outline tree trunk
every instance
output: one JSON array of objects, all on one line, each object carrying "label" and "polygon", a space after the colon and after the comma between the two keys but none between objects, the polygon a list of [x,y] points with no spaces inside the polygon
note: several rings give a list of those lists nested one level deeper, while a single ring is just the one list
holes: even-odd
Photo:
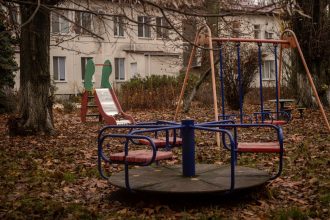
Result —
[{"label": "tree trunk", "polygon": [[[187,96],[184,101],[183,106],[183,110],[186,114],[190,109],[191,103],[200,87],[207,78],[211,72],[211,66],[209,66],[209,67],[206,71],[201,74],[201,76],[198,81],[193,87],[191,91]],[[214,63],[215,67],[219,62],[219,59],[217,59]]]},{"label": "tree trunk", "polygon": [[[14,127],[17,131],[12,131],[12,134],[28,135],[39,134],[52,134],[54,131],[54,127],[52,121],[52,103],[50,91],[49,53],[50,33],[50,11],[41,6],[33,16],[33,14],[37,6],[35,5],[22,5],[20,9],[21,11],[22,25],[32,17],[31,21],[29,22],[21,28],[20,55],[20,79],[19,102],[19,118],[17,119],[17,123]],[[29,1],[35,3],[34,0]],[[42,0],[41,4],[45,3]]]},{"label": "tree trunk", "polygon": [[[188,93],[190,94],[185,95],[183,102],[183,110],[184,112],[188,112],[190,108],[191,103],[197,92],[200,87],[205,81],[210,80],[210,77],[209,79],[211,68],[210,63],[210,59],[209,50],[202,50],[201,53],[201,66],[198,71],[199,78],[198,82],[194,85],[193,84],[193,89]],[[204,4],[204,7],[205,13],[214,14],[220,13],[219,12],[219,1],[217,0],[206,0]],[[207,24],[210,28],[213,35],[214,36],[218,36],[218,17],[207,17],[206,20]],[[217,57],[218,53],[219,52],[215,51],[215,57]],[[196,33],[196,32],[192,34],[190,35],[195,37]],[[194,63],[196,63],[196,59],[194,59]],[[210,87],[210,93],[212,92]],[[216,65],[215,68],[216,70]]]},{"label": "tree trunk", "polygon": [[[330,88],[330,80],[329,71],[330,65],[329,58],[330,54],[329,47],[330,28],[329,21],[329,13],[326,8],[329,2],[325,0],[307,0],[299,0],[298,2],[305,13],[311,16],[311,18],[303,17],[299,15],[294,16],[293,21],[293,27],[299,41],[308,66],[313,76],[314,82],[319,95],[322,102],[325,106],[329,106],[330,101],[328,97],[328,92]],[[297,81],[299,90],[298,96],[301,103],[307,106],[316,106],[316,103],[310,90],[310,86],[307,82],[306,73],[299,58],[296,69],[298,73]]]}]

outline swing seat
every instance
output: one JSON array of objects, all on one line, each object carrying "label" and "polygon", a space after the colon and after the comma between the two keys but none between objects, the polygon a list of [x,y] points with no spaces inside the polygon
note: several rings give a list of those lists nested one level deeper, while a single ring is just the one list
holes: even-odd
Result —
[{"label": "swing seat", "polygon": [[265,120],[264,123],[267,124],[280,125],[284,125],[288,123],[287,121],[283,120]]},{"label": "swing seat", "polygon": [[[151,139],[154,143],[157,148],[162,148],[166,147],[166,137],[162,137],[158,138],[151,138]],[[182,138],[178,138],[177,136],[174,144],[174,139],[173,137],[169,137],[168,140],[168,144],[176,146],[181,145],[182,145]],[[139,142],[140,144],[149,145],[150,145],[150,142],[148,140],[144,139],[140,139]]]},{"label": "swing seat", "polygon": [[280,153],[280,146],[278,142],[260,142],[250,143],[244,142],[242,143],[238,143],[237,151],[240,152],[261,153]]},{"label": "swing seat", "polygon": [[[122,163],[126,161],[132,163],[146,163],[151,161],[153,153],[153,151],[149,150],[135,150],[133,151],[129,151],[127,156],[125,158],[125,152],[121,152],[112,154],[110,156],[110,160],[116,163]],[[173,157],[173,153],[169,151],[157,151],[156,154],[155,161],[170,159]]]}]

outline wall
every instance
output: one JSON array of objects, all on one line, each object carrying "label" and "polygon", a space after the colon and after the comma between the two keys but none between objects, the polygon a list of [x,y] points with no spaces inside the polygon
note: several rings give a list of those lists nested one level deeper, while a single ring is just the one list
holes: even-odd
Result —
[{"label": "wall", "polygon": [[[176,75],[182,67],[179,60],[182,53],[181,42],[175,33],[170,32],[168,40],[158,39],[156,36],[155,30],[151,30],[152,35],[148,38],[144,38],[138,37],[138,33],[137,24],[127,21],[125,32],[123,37],[114,36],[114,31],[113,16],[107,16],[106,19],[100,19],[94,15],[92,24],[94,33],[103,38],[103,40],[95,36],[87,35],[77,35],[74,31],[75,27],[74,24],[69,24],[69,33],[51,33],[50,60],[50,67],[51,79],[53,79],[53,57],[58,56],[65,57],[65,81],[51,81],[57,87],[55,94],[78,94],[84,91],[83,84],[81,62],[81,57],[93,57],[94,63],[103,64],[107,58],[112,62],[113,69],[110,80],[114,86],[123,82],[115,80],[115,58],[125,58],[125,81],[133,77],[131,71],[131,63],[137,63],[137,72],[143,77],[152,74]],[[98,12],[116,15],[121,14],[123,9],[128,15],[132,15],[132,20],[137,20],[138,15],[135,11],[143,11],[140,5],[134,5],[134,11],[129,4],[118,4],[107,1],[100,0],[91,2],[91,5],[86,6],[86,1],[75,1],[85,6],[80,8],[75,4],[68,2],[60,6],[71,8],[82,9],[88,7]],[[93,81],[96,89],[100,86],[102,67],[97,65]],[[66,11],[65,15],[68,19],[75,20],[75,15],[73,11]],[[161,16],[160,12],[154,11],[150,11],[150,17]],[[16,78],[17,90],[19,83],[19,71]],[[155,24],[155,19],[151,21]],[[18,54],[17,60],[20,59]]]}]

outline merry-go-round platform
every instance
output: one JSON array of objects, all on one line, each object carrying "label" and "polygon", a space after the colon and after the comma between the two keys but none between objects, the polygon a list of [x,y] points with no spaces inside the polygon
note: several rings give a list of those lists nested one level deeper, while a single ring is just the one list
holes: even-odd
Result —
[{"label": "merry-go-round platform", "polygon": [[[186,177],[182,175],[182,168],[180,165],[164,166],[158,166],[156,165],[144,167],[131,168],[129,174],[131,190],[138,192],[161,193],[184,194],[196,194],[217,193],[221,194],[230,191],[230,166],[223,166],[212,164],[196,164],[196,175],[193,177]],[[246,167],[236,166],[235,175],[235,191],[257,187],[267,182],[272,177],[265,171]],[[125,183],[125,172],[123,171],[117,173],[113,173],[109,179],[109,183],[120,188],[126,188]]]}]

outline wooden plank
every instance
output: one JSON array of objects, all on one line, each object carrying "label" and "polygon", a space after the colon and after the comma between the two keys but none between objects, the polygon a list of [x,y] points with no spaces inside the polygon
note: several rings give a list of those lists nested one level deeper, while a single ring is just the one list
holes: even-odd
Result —
[{"label": "wooden plank", "polygon": [[[152,158],[153,151],[149,150],[136,150],[134,151],[129,151],[127,156],[126,157],[126,161],[134,163],[145,163],[149,162]],[[173,153],[169,151],[157,151],[156,154],[155,161],[163,160],[167,159],[171,159],[173,157]],[[115,153],[110,155],[110,159],[115,162],[124,162],[125,160],[125,153],[123,152],[118,152],[120,153]]]},{"label": "wooden plank", "polygon": [[[213,193],[227,193],[230,188],[230,165],[222,166],[211,164],[196,164],[196,176],[191,178],[182,176],[182,167],[177,165],[169,166],[155,166],[141,167],[130,169],[129,173],[130,179],[130,185],[133,190],[140,192],[163,193],[188,194]],[[235,190],[247,189],[261,185],[270,180],[270,175],[265,171],[246,167],[236,166],[235,179]],[[121,172],[112,174],[109,179],[109,183],[121,188],[126,188],[125,183],[124,173],[122,170]]]},{"label": "wooden plank", "polygon": [[280,151],[280,146],[278,142],[252,142],[250,143],[238,143],[238,146],[237,151],[239,152],[243,152],[260,153],[279,153]]}]

